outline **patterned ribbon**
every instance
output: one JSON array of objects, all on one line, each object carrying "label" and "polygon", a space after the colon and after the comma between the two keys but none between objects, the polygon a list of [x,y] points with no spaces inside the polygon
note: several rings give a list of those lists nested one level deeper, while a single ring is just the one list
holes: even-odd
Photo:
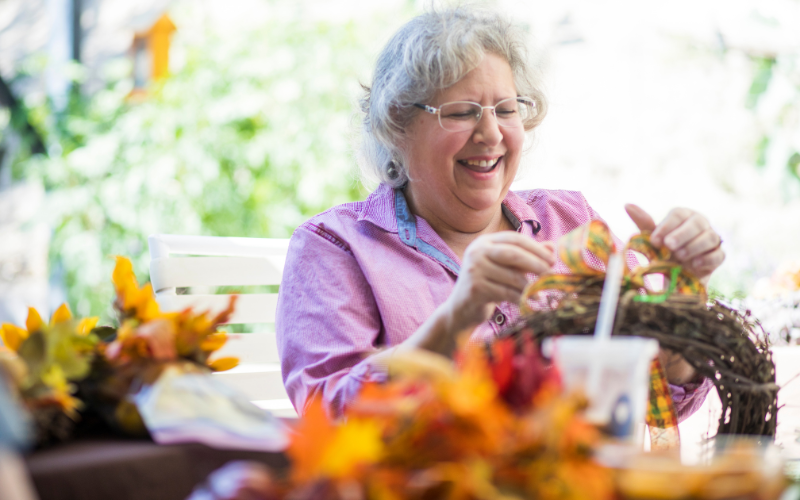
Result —
[{"label": "patterned ribbon", "polygon": [[680,447],[680,438],[676,413],[665,373],[659,359],[654,359],[651,364],[650,375],[650,390],[646,422],[649,428],[651,451],[667,450]]},{"label": "patterned ribbon", "polygon": [[[608,226],[602,221],[594,220],[561,237],[557,243],[556,254],[569,270],[570,274],[546,274],[527,286],[519,306],[523,314],[533,313],[530,303],[541,291],[559,291],[565,293],[579,293],[590,279],[603,279],[606,273],[589,265],[589,253],[593,255],[606,266],[610,255],[617,251]],[[621,288],[621,295],[630,290],[644,290],[643,294],[634,295],[633,301],[652,303],[663,303],[672,293],[682,294],[705,295],[705,288],[696,277],[686,271],[677,263],[670,260],[671,252],[665,247],[657,248],[650,241],[650,232],[643,232],[630,239],[625,248],[624,255],[630,250],[640,253],[649,260],[647,265],[637,267],[632,271],[625,267]],[[677,420],[665,373],[659,362],[655,360],[651,366],[650,391],[647,419],[651,437],[651,450],[676,447],[680,443],[677,427]],[[653,274],[663,275],[668,284],[664,292],[656,292],[649,287],[644,277]]]},{"label": "patterned ribbon", "polygon": [[[575,293],[584,287],[588,278],[603,278],[606,272],[596,269],[589,264],[588,254],[592,254],[606,266],[610,255],[617,250],[608,227],[603,221],[593,220],[558,239],[556,251],[558,258],[570,269],[570,274],[545,274],[525,288],[520,305],[521,311],[525,314],[531,313],[530,300],[535,298],[539,292],[547,290]],[[632,237],[625,248],[625,254],[630,250],[640,253],[648,259],[649,263],[644,266],[639,266],[632,271],[625,267],[621,288],[621,294],[631,289],[644,290],[646,294],[633,297],[633,301],[656,303],[664,302],[672,293],[700,295],[705,295],[705,289],[698,279],[684,270],[680,264],[669,260],[672,254],[666,247],[656,248],[650,241],[650,232],[643,232]],[[661,293],[651,290],[644,277],[653,274],[663,274],[668,282],[667,289]]]}]

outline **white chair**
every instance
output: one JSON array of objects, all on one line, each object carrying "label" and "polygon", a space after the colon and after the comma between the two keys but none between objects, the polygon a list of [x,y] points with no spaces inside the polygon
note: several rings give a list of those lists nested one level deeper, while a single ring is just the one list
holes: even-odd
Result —
[{"label": "white chair", "polygon": [[[159,305],[164,311],[178,311],[190,306],[198,310],[221,311],[227,306],[230,294],[214,294],[214,287],[276,286],[280,285],[289,239],[273,239],[171,235],[157,234],[149,237],[151,282]],[[215,374],[246,395],[257,405],[270,410],[278,416],[297,416],[283,387],[274,329],[277,293],[240,293],[235,311],[227,324],[259,324],[257,333],[229,333],[229,341],[215,356],[238,356],[241,364],[232,370]]]}]

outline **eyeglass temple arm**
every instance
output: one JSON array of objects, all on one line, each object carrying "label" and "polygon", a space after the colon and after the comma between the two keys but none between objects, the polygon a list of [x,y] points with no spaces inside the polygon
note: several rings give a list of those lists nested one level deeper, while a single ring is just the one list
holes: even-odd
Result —
[{"label": "eyeglass temple arm", "polygon": [[417,103],[414,103],[414,106],[424,110],[425,111],[431,114],[438,114],[439,110],[438,109],[431,106],[421,104]]}]

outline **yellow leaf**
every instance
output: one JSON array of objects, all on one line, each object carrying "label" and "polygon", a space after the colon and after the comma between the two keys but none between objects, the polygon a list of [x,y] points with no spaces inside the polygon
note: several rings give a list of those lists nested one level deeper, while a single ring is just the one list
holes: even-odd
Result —
[{"label": "yellow leaf", "polygon": [[40,315],[36,309],[32,307],[29,307],[28,314],[26,321],[26,327],[28,332],[31,333],[41,330],[44,325],[44,323]]},{"label": "yellow leaf", "polygon": [[385,363],[390,375],[411,378],[428,380],[441,382],[454,380],[456,373],[452,361],[438,354],[428,351],[419,349],[419,350],[397,352],[386,358]]},{"label": "yellow leaf", "polygon": [[321,460],[320,471],[323,476],[337,478],[351,476],[359,466],[372,464],[377,462],[383,454],[382,427],[376,420],[358,419],[350,419],[345,423],[337,428],[333,439],[327,446]]},{"label": "yellow leaf", "polygon": [[209,335],[201,342],[200,346],[201,350],[208,352],[212,352],[217,350],[221,348],[227,341],[227,334],[224,332],[217,332]]},{"label": "yellow leaf", "polygon": [[138,315],[142,321],[148,321],[156,318],[160,316],[160,308],[155,299],[155,295],[153,292],[151,283],[148,283],[141,288],[139,295],[137,307]]},{"label": "yellow leaf", "polygon": [[238,358],[234,357],[222,357],[209,362],[208,365],[214,372],[226,371],[238,366],[239,362]]},{"label": "yellow leaf", "polygon": [[72,315],[67,304],[66,303],[62,303],[53,314],[50,321],[50,324],[53,325],[61,323],[68,321],[72,319]]},{"label": "yellow leaf", "polygon": [[9,323],[4,323],[0,328],[0,337],[4,345],[8,348],[14,351],[17,351],[19,347],[29,334],[26,330]]},{"label": "yellow leaf", "polygon": [[116,264],[112,276],[112,280],[118,292],[121,290],[126,290],[133,285],[133,287],[138,288],[131,261],[127,258],[122,256],[116,256]]},{"label": "yellow leaf", "polygon": [[53,364],[41,373],[41,379],[43,383],[52,389],[57,392],[64,392],[69,393],[68,389],[69,385],[62,369],[59,365]]},{"label": "yellow leaf", "polygon": [[90,334],[91,330],[95,328],[99,320],[99,317],[88,317],[80,320],[77,327],[77,333],[84,336]]}]

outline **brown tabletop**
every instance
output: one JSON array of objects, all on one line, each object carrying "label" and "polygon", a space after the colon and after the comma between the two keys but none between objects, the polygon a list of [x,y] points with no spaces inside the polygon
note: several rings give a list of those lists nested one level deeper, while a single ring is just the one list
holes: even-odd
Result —
[{"label": "brown tabletop", "polygon": [[81,439],[34,452],[25,458],[32,480],[41,500],[145,499],[150,500],[172,500],[185,499],[191,492],[195,485],[205,480],[212,471],[233,460],[252,460],[262,462],[280,473],[286,469],[288,464],[286,457],[280,453],[272,453],[214,449],[201,444],[157,445],[151,441],[101,437]]}]

